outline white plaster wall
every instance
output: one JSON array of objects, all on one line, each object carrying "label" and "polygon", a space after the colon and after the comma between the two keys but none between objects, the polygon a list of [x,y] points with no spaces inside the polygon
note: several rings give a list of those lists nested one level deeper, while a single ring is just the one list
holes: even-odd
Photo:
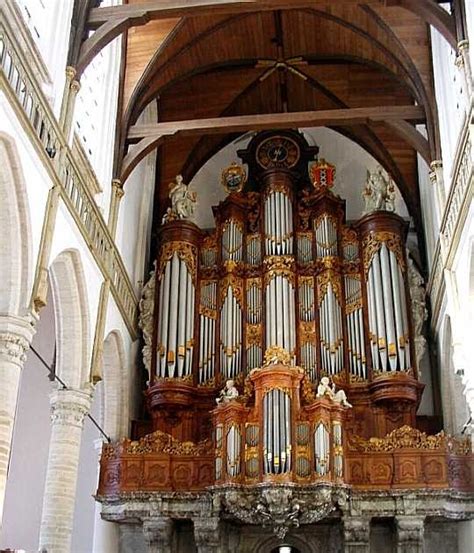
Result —
[{"label": "white plaster wall", "polygon": [[[3,523],[0,535],[0,548],[23,549],[27,551],[37,551],[48,456],[50,433],[50,415],[49,396],[51,388],[47,370],[30,349],[21,377],[18,404],[13,437],[12,450],[7,483]],[[47,306],[43,309],[32,344],[50,366],[54,357],[55,334],[53,302],[50,293]]]},{"label": "white plaster wall", "polygon": [[[379,164],[373,157],[357,144],[340,134],[330,129],[324,128],[301,129],[310,145],[316,145],[320,147],[319,158],[323,158],[336,166],[336,183],[333,189],[335,193],[339,195],[346,200],[346,215],[348,220],[355,220],[361,217],[364,207],[362,193],[366,182],[367,170],[374,170]],[[212,206],[217,204],[225,198],[227,194],[220,182],[222,170],[228,166],[234,161],[239,162],[237,150],[245,148],[252,137],[253,133],[237,139],[214,155],[196,174],[190,184],[190,189],[197,191],[198,203],[193,221],[202,228],[211,228],[215,226],[212,214]],[[403,217],[408,217],[408,212],[402,198],[397,188],[396,193],[396,212]]]},{"label": "white plaster wall", "polygon": [[435,203],[435,191],[434,186],[430,181],[428,168],[418,154],[418,176],[420,192],[420,197],[423,227],[425,238],[426,251],[429,271],[431,270],[436,246],[438,240],[440,224],[438,213]]},{"label": "white plaster wall", "polygon": [[438,109],[439,125],[441,142],[445,189],[447,194],[451,185],[451,178],[453,167],[453,163],[460,131],[464,122],[467,103],[467,96],[461,74],[455,65],[455,53],[437,30],[431,26],[432,58],[436,97]]}]

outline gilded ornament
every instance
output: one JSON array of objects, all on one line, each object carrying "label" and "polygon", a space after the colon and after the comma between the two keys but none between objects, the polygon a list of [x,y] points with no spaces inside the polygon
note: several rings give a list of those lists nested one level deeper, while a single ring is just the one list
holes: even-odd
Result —
[{"label": "gilded ornament", "polygon": [[404,272],[406,267],[403,252],[403,248],[401,239],[399,235],[391,232],[383,231],[379,231],[375,232],[370,232],[363,240],[363,260],[364,270],[367,275],[374,255],[378,252],[382,245],[384,242],[388,249],[394,253],[397,259],[400,269]]},{"label": "gilded ornament", "polygon": [[220,309],[224,302],[228,292],[228,288],[231,287],[233,295],[236,299],[239,306],[242,310],[243,302],[243,281],[242,279],[231,274],[227,274],[220,282]]},{"label": "gilded ornament", "polygon": [[367,439],[357,436],[353,436],[350,440],[350,448],[356,451],[367,452],[390,452],[395,450],[408,448],[426,450],[442,450],[446,449],[447,443],[447,438],[443,431],[435,435],[430,435],[406,425],[396,429],[384,437],[380,438],[374,437]]},{"label": "gilded ornament", "polygon": [[206,440],[196,443],[188,441],[182,442],[174,438],[170,435],[161,431],[156,431],[142,438],[138,441],[133,441],[126,439],[115,447],[122,447],[124,454],[140,455],[152,453],[162,453],[172,455],[180,455],[195,456],[208,455],[212,445],[210,440]]},{"label": "gilded ornament", "polygon": [[318,306],[320,306],[326,294],[328,287],[329,283],[331,283],[333,291],[340,306],[342,302],[341,284],[340,279],[340,275],[334,271],[329,269],[322,273],[317,276]]},{"label": "gilded ornament", "polygon": [[159,274],[160,281],[163,278],[166,265],[173,256],[176,253],[180,259],[184,261],[190,274],[191,274],[194,283],[196,278],[196,270],[197,248],[193,245],[185,242],[175,241],[170,241],[163,244],[160,255]]},{"label": "gilded ornament", "polygon": [[267,367],[276,364],[282,364],[287,366],[291,366],[291,354],[283,348],[279,346],[271,346],[265,350],[263,367]]},{"label": "gilded ornament", "polygon": [[246,343],[247,347],[253,345],[260,345],[262,341],[262,328],[261,324],[246,324]]}]

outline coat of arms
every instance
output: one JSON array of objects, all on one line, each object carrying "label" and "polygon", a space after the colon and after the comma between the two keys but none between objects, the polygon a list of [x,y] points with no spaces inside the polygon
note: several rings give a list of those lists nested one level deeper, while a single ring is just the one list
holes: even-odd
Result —
[{"label": "coat of arms", "polygon": [[231,165],[223,170],[221,180],[223,186],[227,192],[232,193],[240,192],[245,185],[247,178],[246,173],[242,166],[238,165],[237,163],[233,162]]}]

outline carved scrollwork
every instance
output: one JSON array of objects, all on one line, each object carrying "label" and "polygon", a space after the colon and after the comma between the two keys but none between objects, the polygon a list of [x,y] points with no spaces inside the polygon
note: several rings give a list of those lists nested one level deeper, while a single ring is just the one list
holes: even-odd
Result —
[{"label": "carved scrollwork", "polygon": [[[368,452],[388,452],[404,448],[408,448],[428,450],[438,450],[446,448],[446,436],[443,431],[435,435],[430,435],[406,425],[396,429],[389,434],[382,438],[373,437],[367,440],[358,436],[352,436],[349,447],[355,451]],[[450,438],[454,444],[454,438]]]},{"label": "carved scrollwork", "polygon": [[291,366],[291,354],[283,348],[279,346],[271,346],[265,351],[264,358],[263,366],[266,367],[276,364],[282,364],[287,366]]},{"label": "carved scrollwork", "polygon": [[137,441],[133,441],[126,439],[120,444],[113,446],[108,446],[106,454],[111,455],[110,447],[121,448],[124,453],[128,454],[139,455],[151,453],[163,453],[173,455],[185,455],[194,456],[207,455],[211,449],[212,445],[210,440],[206,440],[196,443],[188,441],[182,442],[174,438],[169,434],[159,431],[149,434]]},{"label": "carved scrollwork", "polygon": [[347,493],[343,490],[334,491],[326,487],[311,490],[306,494],[285,486],[271,487],[256,491],[227,489],[222,497],[223,507],[228,514],[247,524],[260,524],[266,527],[270,527],[279,539],[283,539],[291,528],[297,528],[302,524],[311,524],[324,518],[335,509],[338,503],[343,504],[347,499]]},{"label": "carved scrollwork", "polygon": [[195,283],[196,277],[197,249],[194,245],[185,242],[175,241],[171,241],[164,244],[161,250],[159,268],[159,275],[160,281],[163,276],[165,267],[167,263],[173,256],[176,253],[180,259],[184,261],[190,274]]},{"label": "carved scrollwork", "polygon": [[401,239],[399,235],[391,232],[382,231],[378,232],[371,232],[363,239],[363,264],[365,273],[367,274],[369,270],[374,254],[380,249],[383,243],[385,243],[388,249],[394,253],[396,257],[401,270],[404,272],[406,268],[403,252],[403,248]]}]

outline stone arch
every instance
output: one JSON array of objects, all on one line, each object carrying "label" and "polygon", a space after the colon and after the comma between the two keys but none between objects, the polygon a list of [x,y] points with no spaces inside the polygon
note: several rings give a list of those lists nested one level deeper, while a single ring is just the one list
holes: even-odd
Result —
[{"label": "stone arch", "polygon": [[87,293],[84,274],[79,252],[73,248],[62,252],[56,257],[50,267],[50,277],[55,314],[57,351],[56,362],[56,373],[65,383],[70,388],[80,388],[88,379],[89,344],[90,326]]},{"label": "stone arch", "polygon": [[118,330],[113,330],[107,336],[104,342],[103,349],[103,379],[101,399],[101,422],[106,433],[114,440],[119,439],[126,432],[127,416],[128,411],[126,397],[126,373],[125,356],[122,336]]},{"label": "stone arch", "polygon": [[29,307],[32,278],[32,234],[26,186],[19,156],[14,139],[5,133],[0,132],[0,165],[2,169],[0,173],[0,203],[1,207],[0,228],[0,315],[24,315]]}]

